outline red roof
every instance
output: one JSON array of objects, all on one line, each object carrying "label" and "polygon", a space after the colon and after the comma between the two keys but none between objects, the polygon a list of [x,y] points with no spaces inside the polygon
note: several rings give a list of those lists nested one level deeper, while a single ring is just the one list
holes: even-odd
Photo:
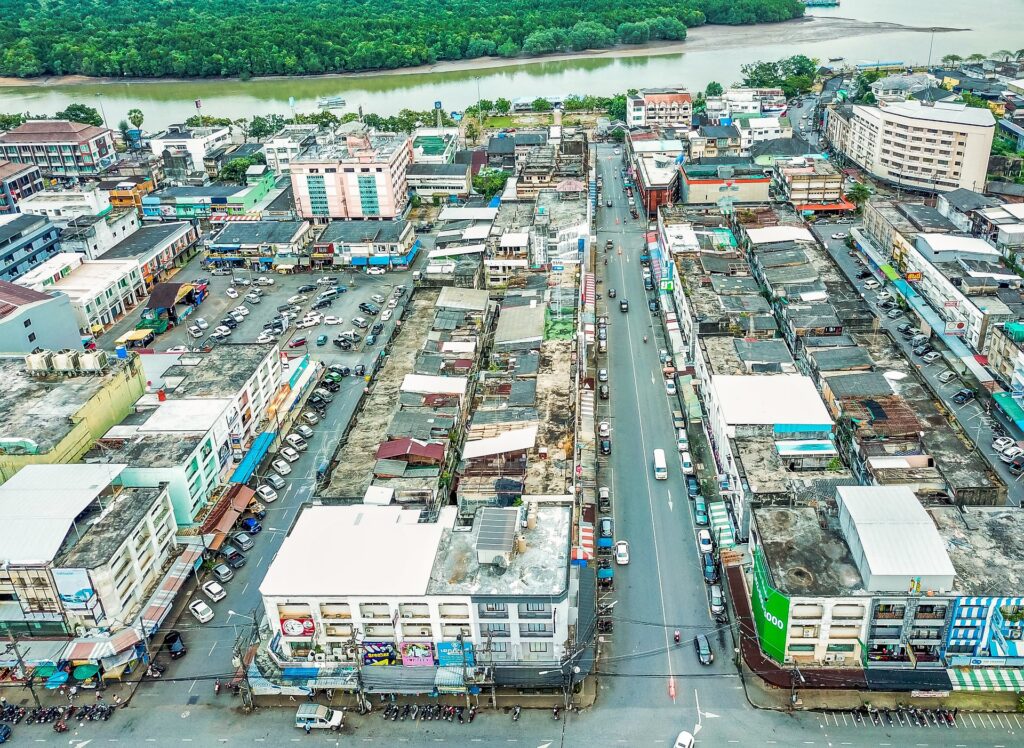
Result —
[{"label": "red roof", "polygon": [[803,204],[795,206],[796,210],[801,211],[814,211],[818,212],[825,211],[846,211],[855,209],[856,205],[844,199],[838,202],[823,204]]},{"label": "red roof", "polygon": [[0,180],[5,180],[29,170],[38,170],[38,167],[34,164],[16,163],[4,160],[0,160]]},{"label": "red roof", "polygon": [[692,103],[692,96],[688,93],[672,93],[670,94],[644,94],[644,99],[645,103],[661,103],[670,104],[675,103],[680,105]]},{"label": "red roof", "polygon": [[0,281],[0,318],[7,316],[21,306],[52,299],[49,295],[5,281]]},{"label": "red roof", "polygon": [[382,443],[377,450],[376,459],[393,459],[408,456],[422,457],[439,462],[443,460],[445,448],[443,444],[435,442],[424,442],[409,438],[401,438]]},{"label": "red roof", "polygon": [[0,142],[13,143],[58,142],[83,142],[110,131],[106,129],[85,124],[63,120],[30,120],[0,136]]}]

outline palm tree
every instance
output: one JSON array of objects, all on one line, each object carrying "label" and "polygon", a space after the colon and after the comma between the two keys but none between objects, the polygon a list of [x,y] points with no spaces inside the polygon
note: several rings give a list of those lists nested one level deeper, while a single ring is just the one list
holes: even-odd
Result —
[{"label": "palm tree", "polygon": [[967,61],[972,62],[982,62],[986,60],[987,56],[981,53],[973,53],[967,57]]},{"label": "palm tree", "polygon": [[132,108],[127,113],[127,119],[136,129],[140,129],[144,121],[144,114],[139,108]]},{"label": "palm tree", "polygon": [[862,208],[863,204],[870,199],[872,192],[868,186],[860,182],[856,182],[847,192],[847,196],[857,207],[858,213]]},{"label": "palm tree", "polygon": [[1002,49],[992,53],[991,57],[994,59],[998,59],[1006,61],[1014,57],[1014,53],[1009,50]]},{"label": "palm tree", "polygon": [[1018,49],[1014,54],[1015,59],[1020,60],[1024,59],[1024,49]]},{"label": "palm tree", "polygon": [[959,63],[964,59],[960,56],[955,54],[948,54],[944,56],[943,55],[942,60],[943,64],[949,67],[953,67]]}]

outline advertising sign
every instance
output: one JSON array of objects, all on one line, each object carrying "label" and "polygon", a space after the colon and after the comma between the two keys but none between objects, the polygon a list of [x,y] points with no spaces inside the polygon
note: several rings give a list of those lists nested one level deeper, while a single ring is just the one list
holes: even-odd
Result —
[{"label": "advertising sign", "polygon": [[751,602],[761,649],[765,654],[781,664],[784,660],[789,616],[789,599],[771,585],[769,572],[762,552],[759,547],[754,554],[754,581]]},{"label": "advertising sign", "polygon": [[67,609],[87,609],[95,596],[95,591],[92,586],[87,570],[76,568],[53,568],[52,573],[60,599]]},{"label": "advertising sign", "polygon": [[[468,667],[474,666],[475,662],[473,646],[472,642],[463,642],[455,641],[453,642],[442,642],[437,644],[437,652],[438,664],[442,666],[456,666],[460,667],[464,665]],[[463,646],[465,653],[463,656]]]},{"label": "advertising sign", "polygon": [[915,272],[907,272],[905,276],[906,280],[910,282],[913,282],[922,280],[922,272]]},{"label": "advertising sign", "polygon": [[397,664],[397,654],[393,642],[383,641],[364,641],[362,645],[363,649],[363,664],[370,666],[388,666]]},{"label": "advertising sign", "polygon": [[401,657],[403,665],[411,667],[425,667],[434,665],[433,647],[431,642],[422,643],[420,642],[401,642]]},{"label": "advertising sign", "polygon": [[959,321],[946,321],[944,333],[950,335],[962,336],[966,335],[967,329],[966,323]]},{"label": "advertising sign", "polygon": [[315,625],[312,617],[305,616],[295,617],[288,616],[280,619],[281,630],[284,636],[291,637],[312,637],[315,632]]}]

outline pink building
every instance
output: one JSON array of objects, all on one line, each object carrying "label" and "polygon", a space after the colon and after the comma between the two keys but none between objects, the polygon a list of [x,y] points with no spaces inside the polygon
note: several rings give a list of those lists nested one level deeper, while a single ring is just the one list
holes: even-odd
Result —
[{"label": "pink building", "polygon": [[339,137],[335,143],[312,145],[291,161],[290,171],[296,209],[301,217],[319,223],[340,219],[392,218],[401,214],[409,198],[406,170],[412,159],[411,138],[396,134],[368,134],[360,132]]}]

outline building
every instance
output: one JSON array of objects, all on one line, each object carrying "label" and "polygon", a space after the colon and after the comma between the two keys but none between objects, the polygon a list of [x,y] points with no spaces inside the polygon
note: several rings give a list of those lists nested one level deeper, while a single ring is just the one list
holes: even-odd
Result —
[{"label": "building", "polygon": [[955,226],[957,230],[966,233],[972,233],[974,226],[974,213],[982,209],[999,207],[1002,203],[999,199],[985,195],[971,189],[960,188],[937,196],[935,207],[939,214],[946,218]]},{"label": "building", "polygon": [[[33,163],[26,164],[7,161],[0,159],[0,215],[4,215],[18,212],[16,205],[21,198],[29,196],[43,188],[42,176],[38,166]],[[0,156],[4,150],[0,148]]]},{"label": "building", "polygon": [[870,84],[870,90],[877,102],[897,102],[904,101],[935,86],[937,79],[926,73],[918,74],[898,74],[886,76],[877,80]]},{"label": "building", "polygon": [[911,248],[918,233],[950,233],[958,231],[956,226],[943,216],[934,208],[920,203],[896,202],[885,200],[870,200],[862,206],[863,226],[870,238],[881,250],[884,256],[892,258],[897,267],[902,267],[902,255]]},{"label": "building", "polygon": [[168,278],[191,259],[196,253],[199,234],[195,221],[181,221],[146,225],[126,237],[104,253],[103,259],[113,261],[122,260],[136,263],[139,269],[148,294],[156,284]]},{"label": "building", "polygon": [[403,220],[387,221],[358,220],[354,221],[332,221],[314,243],[312,258],[314,265],[324,268],[342,266],[410,266],[420,246],[411,223]]},{"label": "building", "polygon": [[[436,689],[461,693],[481,682],[510,683],[523,676],[517,669],[554,667],[574,653],[569,631],[577,606],[570,589],[571,508],[558,503],[518,508],[481,508],[470,528],[455,530],[456,508],[443,507],[436,522],[420,522],[420,512],[395,506],[328,506],[308,508],[299,516],[260,585],[265,613],[278,635],[271,651],[281,663],[303,663],[316,652],[323,653],[322,669],[354,668],[358,657],[363,688],[381,690],[405,681],[405,692],[428,693]],[[332,575],[309,574],[309,568],[337,568]],[[359,557],[359,566],[345,562]]]},{"label": "building", "polygon": [[772,180],[763,167],[755,165],[749,158],[742,157],[699,158],[682,165],[680,177],[680,201],[689,205],[708,204],[726,207],[736,203],[760,203],[769,200]]},{"label": "building", "polygon": [[114,163],[115,153],[112,133],[109,129],[63,120],[28,120],[21,125],[0,135],[0,155],[10,162],[37,165],[44,176],[65,177],[96,176]]},{"label": "building", "polygon": [[435,198],[468,197],[472,189],[471,178],[471,164],[465,163],[412,163],[407,170],[407,177],[409,190],[422,198],[431,199]]},{"label": "building", "polygon": [[222,219],[228,216],[258,216],[275,200],[282,188],[277,188],[275,174],[269,169],[261,164],[246,172],[246,185],[230,185],[221,183],[198,186],[178,186],[161,189],[142,197],[143,219],[159,220]]},{"label": "building", "polygon": [[458,149],[459,137],[459,128],[418,128],[413,134],[412,148],[413,152],[413,163],[418,164],[450,164],[454,162],[455,153]]},{"label": "building", "polygon": [[254,165],[263,165],[259,160],[259,156],[266,160],[262,143],[243,143],[241,144],[231,144],[218,146],[209,151],[203,159],[203,168],[210,179],[217,179],[223,169],[232,162],[239,159],[247,159]]},{"label": "building", "polygon": [[19,212],[32,215],[46,216],[56,224],[63,226],[72,218],[83,217],[102,216],[111,211],[111,206],[108,193],[100,189],[94,183],[82,188],[72,188],[68,189],[52,188],[39,191],[19,202]]},{"label": "building", "polygon": [[266,158],[266,165],[276,174],[289,173],[291,161],[302,151],[316,142],[316,138],[321,129],[318,124],[301,125],[287,124],[262,144]]},{"label": "building", "polygon": [[99,335],[125,315],[148,295],[137,260],[110,259],[90,260],[77,253],[59,253],[17,280],[19,285],[41,292],[60,292],[68,297],[82,335]]},{"label": "building", "polygon": [[204,172],[204,159],[212,150],[231,143],[231,131],[229,127],[191,127],[181,124],[175,124],[150,138],[150,147],[154,155],[164,158],[169,154],[173,158],[185,158],[188,172]]},{"label": "building", "polygon": [[394,218],[401,215],[409,199],[406,171],[412,160],[411,140],[408,136],[393,134],[370,134],[365,131],[353,130],[333,142],[310,146],[291,161],[291,178],[296,207],[301,218],[320,223],[341,219]]},{"label": "building", "polygon": [[793,138],[793,129],[788,117],[748,117],[737,120],[737,127],[739,127],[741,152],[744,155],[750,155],[752,149],[755,144],[773,140]]},{"label": "building", "polygon": [[65,252],[73,252],[81,254],[90,259],[97,259],[117,244],[138,231],[142,222],[138,213],[132,209],[116,209],[102,216],[83,216],[70,220],[60,234],[61,249]]},{"label": "building", "polygon": [[252,221],[226,222],[221,230],[207,242],[207,258],[209,262],[230,267],[245,267],[257,272],[289,265],[296,267],[310,267],[309,241],[310,237],[310,224],[304,221],[287,221]]},{"label": "building", "polygon": [[100,627],[123,629],[130,618],[141,611],[146,596],[157,584],[176,545],[175,528],[166,486],[130,489],[119,480],[124,465],[73,465],[29,465],[0,487],[0,543],[3,566],[0,582],[8,593],[8,603],[0,614],[0,626],[10,632],[33,636],[65,634]]},{"label": "building", "polygon": [[111,207],[115,210],[131,209],[141,216],[142,212],[142,197],[156,190],[156,179],[151,176],[126,176],[116,179],[104,180],[99,183],[99,189],[106,191],[109,197]]},{"label": "building", "polygon": [[689,129],[692,125],[693,109],[691,93],[682,88],[652,88],[639,91],[626,97],[627,112],[626,116],[628,128],[671,126]]},{"label": "building", "polygon": [[78,350],[82,344],[77,322],[67,296],[60,293],[43,293],[4,281],[0,281],[0,351],[7,353],[29,353],[38,348],[54,350]]},{"label": "building", "polygon": [[903,188],[929,192],[946,192],[960,188],[980,190],[985,184],[989,156],[995,129],[995,120],[990,110],[946,102],[931,103],[910,100],[877,107],[860,106],[830,108],[827,113],[826,134],[833,148],[878,179]]},{"label": "building", "polygon": [[821,159],[794,159],[787,161],[776,161],[773,174],[776,184],[789,203],[799,212],[840,211],[853,210],[855,206],[843,197],[843,175],[831,162]]},{"label": "building", "polygon": [[634,162],[634,167],[639,204],[649,216],[655,215],[661,205],[669,205],[677,201],[679,190],[679,167],[676,159],[661,155],[639,156]]},{"label": "building", "polygon": [[0,481],[5,481],[26,465],[68,463],[78,461],[94,442],[128,414],[144,391],[146,379],[140,359],[132,353],[125,359],[109,358],[102,352],[61,355],[45,351],[37,357],[10,357],[0,359],[0,371],[8,385],[0,391],[0,405],[5,416],[0,425]]},{"label": "building", "polygon": [[689,156],[690,160],[701,160],[705,158],[728,157],[738,157],[742,155],[743,151],[740,129],[734,124],[721,125],[711,124],[704,124],[696,131],[688,134]]},{"label": "building", "polygon": [[46,217],[17,214],[0,215],[0,280],[13,281],[28,273],[54,255],[58,249],[59,229]]}]

